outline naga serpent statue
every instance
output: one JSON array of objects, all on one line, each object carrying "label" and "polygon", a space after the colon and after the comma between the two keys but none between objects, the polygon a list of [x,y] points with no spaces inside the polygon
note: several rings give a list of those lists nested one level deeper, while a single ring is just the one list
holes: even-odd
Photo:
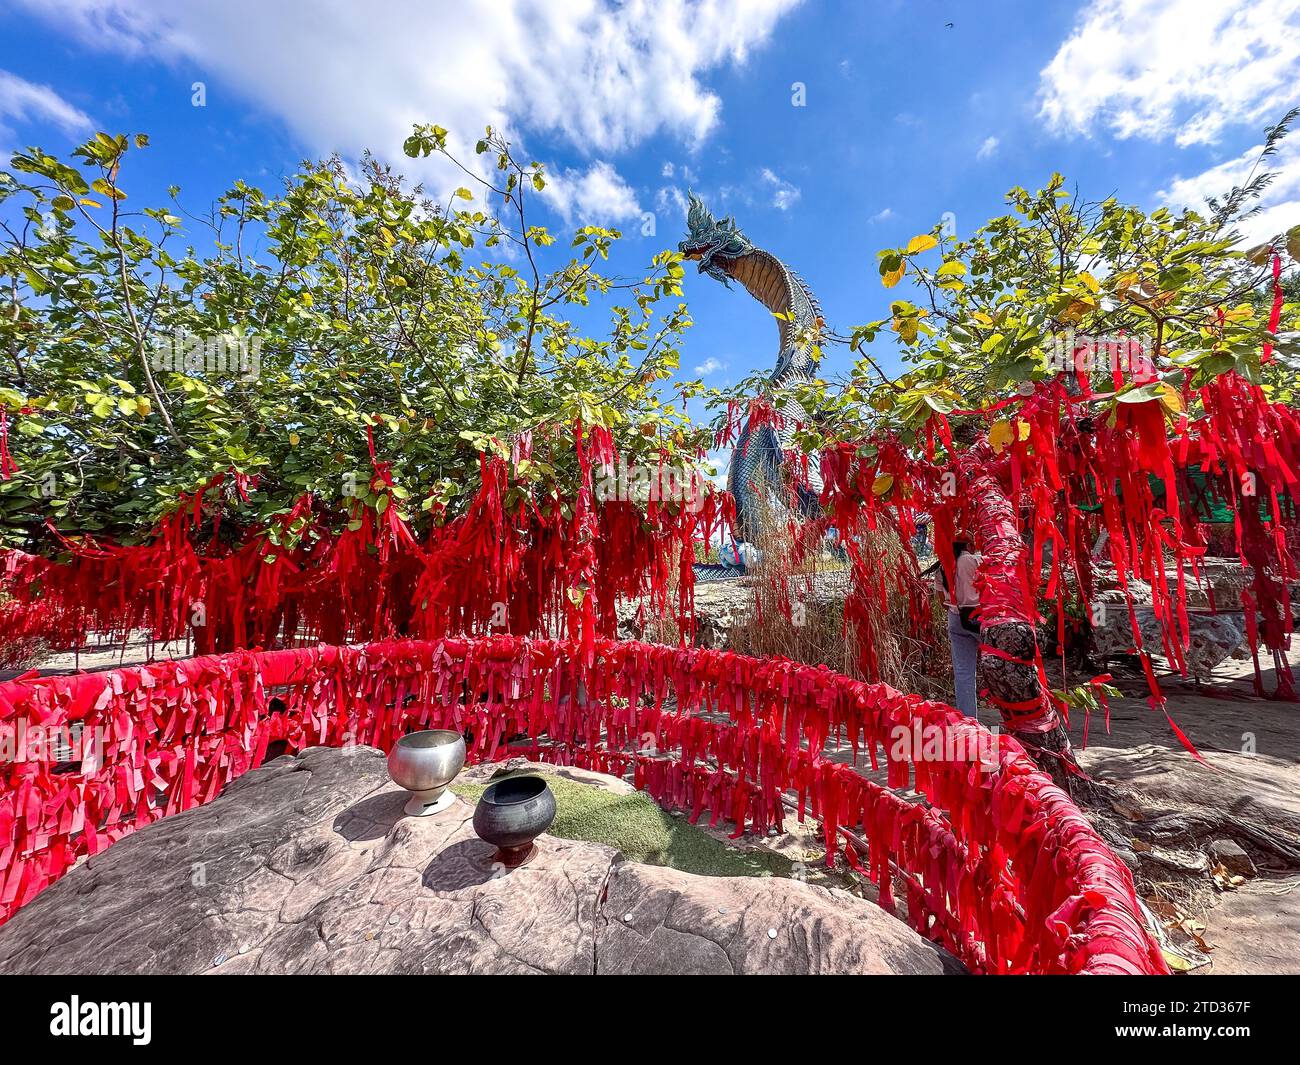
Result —
[{"label": "naga serpent statue", "polygon": [[[780,345],[775,368],[767,380],[766,392],[780,390],[814,378],[824,326],[821,308],[806,283],[778,257],[753,245],[729,216],[718,221],[694,193],[689,194],[688,237],[678,244],[684,258],[697,261],[699,271],[729,287],[736,280],[777,319]],[[797,451],[792,437],[800,423],[807,421],[808,415],[793,397],[786,397],[778,427],[766,421],[759,425],[743,424],[728,472],[728,488],[735,502],[737,543],[734,565],[696,566],[697,578],[705,580],[737,576],[744,572],[747,546],[757,542],[763,511],[785,513],[789,493],[781,487],[786,459]],[[799,511],[809,514],[816,513],[821,486],[820,472],[810,465],[806,484],[797,485]]]}]

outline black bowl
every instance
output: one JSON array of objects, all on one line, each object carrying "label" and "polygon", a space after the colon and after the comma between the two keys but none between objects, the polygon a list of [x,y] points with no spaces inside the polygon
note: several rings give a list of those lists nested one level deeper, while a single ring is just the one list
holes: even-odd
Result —
[{"label": "black bowl", "polygon": [[536,776],[517,776],[496,781],[486,788],[475,809],[473,820],[474,830],[480,838],[498,848],[493,860],[510,869],[527,863],[536,853],[534,840],[552,824],[556,813],[556,799],[543,778]]}]

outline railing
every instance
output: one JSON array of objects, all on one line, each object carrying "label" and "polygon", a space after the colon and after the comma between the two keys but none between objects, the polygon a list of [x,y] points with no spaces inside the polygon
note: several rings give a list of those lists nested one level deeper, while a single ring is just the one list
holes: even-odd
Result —
[{"label": "railing", "polygon": [[[980,972],[1155,973],[1168,971],[1142,924],[1128,870],[1107,848],[1080,812],[1012,740],[994,735],[948,707],[811,666],[716,651],[604,640],[593,647],[504,636],[254,652],[162,662],[98,673],[0,683],[0,922],[27,903],[77,861],[158,818],[208,802],[231,780],[262,763],[270,751],[365,743],[385,750],[412,728],[449,727],[467,731],[472,761],[515,754],[633,776],[636,785],[664,805],[735,823],[735,834],[782,826],[789,805],[822,821],[829,864],[841,854],[877,884],[882,907],[895,910],[894,884],[902,885],[909,924]],[[887,788],[830,756],[838,748],[887,771]],[[906,801],[892,789],[914,787],[927,801]]]}]

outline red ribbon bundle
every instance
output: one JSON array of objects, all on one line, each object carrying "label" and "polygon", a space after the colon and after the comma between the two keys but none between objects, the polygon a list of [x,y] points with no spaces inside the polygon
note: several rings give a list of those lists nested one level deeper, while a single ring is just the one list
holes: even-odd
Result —
[{"label": "red ribbon bundle", "polygon": [[[164,662],[95,674],[20,680],[0,685],[0,742],[18,743],[20,731],[73,729],[80,744],[63,765],[19,755],[0,776],[0,918],[25,905],[76,861],[152,820],[212,800],[227,782],[261,763],[275,740],[296,751],[311,745],[371,744],[385,750],[410,729],[441,726],[469,731],[473,761],[519,754],[611,772],[632,770],[636,784],[662,803],[759,832],[782,825],[787,794],[797,797],[797,811],[822,820],[829,864],[840,851],[839,829],[862,832],[869,849],[845,854],[880,886],[881,904],[893,909],[893,878],[904,883],[908,922],[982,972],[1166,972],[1163,960],[1142,926],[1130,876],[1069,800],[1011,739],[999,740],[949,707],[785,659],[752,659],[727,652],[604,640],[545,641],[503,636],[316,647]],[[915,787],[929,803],[911,803],[823,753],[830,742],[887,769],[890,788]],[[525,735],[529,743],[507,747],[507,738]],[[926,734],[924,749],[902,739]]]},{"label": "red ribbon bundle", "polygon": [[0,403],[0,479],[7,480],[11,478],[13,474],[19,472],[19,468],[10,455],[8,434],[9,428],[7,407]]},{"label": "red ribbon bundle", "polygon": [[[267,525],[238,529],[222,520],[224,475],[187,499],[140,544],[125,545],[64,537],[51,527],[70,557],[63,563],[13,550],[0,552],[0,632],[43,637],[57,647],[80,647],[90,633],[122,639],[141,628],[158,642],[192,637],[200,653],[308,642],[344,643],[410,635],[432,638],[455,632],[565,632],[592,640],[616,632],[618,601],[646,595],[648,609],[667,614],[670,587],[677,587],[676,618],[684,634],[691,632],[694,548],[730,517],[729,496],[703,488],[690,501],[653,499],[643,512],[632,499],[597,497],[595,481],[616,459],[608,430],[578,426],[573,433],[581,470],[580,489],[569,512],[558,498],[537,503],[511,483],[507,462],[483,456],[480,487],[464,514],[417,537],[394,501],[381,510],[356,504],[339,530],[316,501],[306,495]],[[378,494],[393,486],[389,464],[378,460],[371,440],[372,484]],[[252,484],[234,476],[234,492],[242,497]],[[515,454],[532,453],[532,437]]]},{"label": "red ribbon bundle", "polygon": [[[1255,572],[1252,594],[1244,601],[1248,634],[1278,654],[1289,646],[1293,623],[1286,583],[1300,577],[1288,537],[1300,524],[1294,507],[1281,498],[1300,491],[1300,417],[1284,404],[1269,402],[1262,389],[1230,371],[1217,377],[1197,394],[1206,414],[1196,420],[1164,413],[1187,407],[1188,389],[1180,396],[1116,404],[1115,418],[1088,417],[1092,395],[1084,379],[1076,396],[1061,381],[1039,382],[1031,394],[996,405],[1012,427],[995,446],[986,439],[967,449],[950,447],[946,419],[936,414],[921,441],[925,455],[919,458],[891,437],[833,447],[822,453],[823,502],[840,532],[884,524],[897,530],[907,564],[894,580],[916,572],[908,538],[922,514],[934,521],[937,549],[951,576],[950,542],[960,528],[973,532],[984,553],[980,576],[982,622],[1037,621],[1039,599],[1055,603],[1058,638],[1065,645],[1067,576],[1071,576],[1083,611],[1090,614],[1095,587],[1090,547],[1103,530],[1129,615],[1135,651],[1142,655],[1154,707],[1166,709],[1136,618],[1133,581],[1149,584],[1166,660],[1185,674],[1189,629],[1186,601],[1188,577],[1200,580],[1199,560],[1205,551],[1194,517],[1183,503],[1191,494],[1182,470],[1199,463],[1215,494],[1232,501],[1236,514],[1238,551]],[[845,539],[856,587],[845,611],[866,624],[885,613],[885,576],[878,560],[864,555]],[[1035,706],[1013,707],[1017,728],[1049,723],[1057,707],[1046,694]],[[1278,658],[1278,698],[1295,698],[1294,685],[1284,658]],[[877,676],[868,647],[861,666],[867,677]],[[1267,530],[1258,513],[1261,499],[1271,512]],[[1192,744],[1169,718],[1174,731],[1194,755]],[[1163,486],[1163,500],[1152,489],[1152,477]],[[1034,546],[1029,558],[1023,544],[1027,537]],[[1263,693],[1257,664],[1256,688]]]}]

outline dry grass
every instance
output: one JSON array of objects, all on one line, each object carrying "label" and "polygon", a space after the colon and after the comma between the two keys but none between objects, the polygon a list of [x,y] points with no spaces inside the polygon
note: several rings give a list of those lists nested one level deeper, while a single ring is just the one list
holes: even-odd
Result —
[{"label": "dry grass", "polygon": [[675,646],[681,642],[682,629],[678,622],[677,613],[680,590],[680,570],[681,546],[677,541],[672,541],[670,549],[671,553],[666,584],[666,607],[663,613],[646,617],[641,638],[649,642],[659,643]]},{"label": "dry grass", "polygon": [[[753,608],[747,620],[732,629],[727,646],[751,655],[777,655],[812,664],[822,664],[847,675],[887,683],[900,690],[951,701],[953,684],[947,641],[943,632],[947,615],[926,585],[906,576],[915,569],[896,533],[883,528],[854,530],[853,538],[863,563],[857,573],[841,553],[824,549],[821,524],[810,524],[802,537],[793,535],[783,515],[764,514],[760,523],[760,561],[751,568]],[[855,620],[845,623],[846,598],[859,594],[865,608],[854,613]],[[913,597],[923,619],[920,634],[913,619]],[[885,610],[878,609],[879,583],[883,575]],[[863,586],[876,581],[869,593]]]},{"label": "dry grass", "polygon": [[728,646],[735,651],[757,657],[778,656],[812,664],[823,664],[846,675],[859,676],[857,634],[844,622],[843,601],[850,587],[843,559],[821,552],[820,529],[801,544],[784,515],[770,506],[761,508],[755,545],[760,559],[748,568],[751,602],[747,617],[729,631]]},{"label": "dry grass", "polygon": [[[947,612],[927,580],[915,575],[915,567],[895,531],[882,529],[870,530],[862,529],[856,537],[864,562],[862,576],[869,580],[884,578],[884,611],[879,611],[874,597],[867,599],[872,605],[863,611],[865,632],[860,632],[860,638],[872,640],[877,656],[877,678],[900,690],[949,701],[955,696],[948,640],[946,636]],[[919,633],[913,614],[913,597],[922,620]]]},{"label": "dry grass", "polygon": [[[824,544],[824,521],[798,520],[793,532],[785,512],[769,504],[760,513],[756,543],[760,556],[740,582],[732,583],[736,620],[721,632],[720,646],[753,657],[778,656],[810,664],[822,664],[842,674],[890,684],[900,690],[951,701],[954,693],[944,611],[927,587],[919,591],[924,632],[916,634],[911,599],[917,582],[898,579],[913,567],[896,533],[888,530],[856,529],[854,539],[863,560],[862,573],[855,573],[843,552],[829,549]],[[677,590],[675,558],[667,615],[646,618],[641,638],[675,646],[682,636],[675,615]],[[863,578],[876,581],[884,574],[885,611],[875,606],[879,590],[866,595],[858,623],[845,621],[845,604]],[[865,640],[874,654],[863,654]]]}]

